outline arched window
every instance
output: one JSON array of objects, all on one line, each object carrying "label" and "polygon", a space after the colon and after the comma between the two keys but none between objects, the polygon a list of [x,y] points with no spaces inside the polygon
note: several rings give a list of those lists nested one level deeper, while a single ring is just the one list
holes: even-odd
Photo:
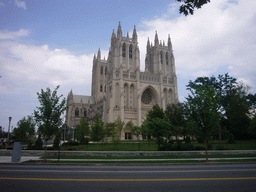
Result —
[{"label": "arched window", "polygon": [[132,43],[129,47],[129,58],[132,58]]},{"label": "arched window", "polygon": [[100,92],[104,91],[103,90],[103,87],[101,83],[100,88]]},{"label": "arched window", "polygon": [[79,117],[79,111],[78,106],[75,110],[75,117]]},{"label": "arched window", "polygon": [[105,93],[106,91],[106,86],[105,84],[104,91]]},{"label": "arched window", "polygon": [[105,67],[105,76],[107,73],[107,67]]},{"label": "arched window", "polygon": [[122,47],[122,57],[126,57],[126,44],[124,43]]},{"label": "arched window", "polygon": [[161,64],[163,64],[163,54],[161,50],[160,54]]},{"label": "arched window", "polygon": [[168,62],[168,52],[166,52],[166,65],[170,64]]},{"label": "arched window", "polygon": [[84,117],[88,116],[87,115],[87,109],[85,107],[84,112]]},{"label": "arched window", "polygon": [[103,74],[103,66],[101,66],[100,73],[102,76]]}]

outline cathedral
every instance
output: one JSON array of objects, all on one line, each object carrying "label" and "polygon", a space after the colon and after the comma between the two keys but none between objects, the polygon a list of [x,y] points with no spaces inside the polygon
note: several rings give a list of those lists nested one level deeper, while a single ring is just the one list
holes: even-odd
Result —
[{"label": "cathedral", "polygon": [[79,124],[82,117],[88,120],[89,124],[91,124],[94,116],[97,112],[105,123],[117,121],[118,116],[125,123],[124,128],[121,134],[121,139],[138,139],[131,134],[131,129],[132,125],[140,126],[145,118],[148,111],[156,104],[165,110],[168,104],[178,102],[177,76],[175,70],[175,63],[170,36],[168,36],[167,46],[164,42],[159,41],[157,31],[155,35],[154,44],[152,44],[148,38],[146,50],[147,49],[145,61],[145,72],[140,72],[140,53],[138,45],[138,39],[135,26],[131,38],[128,33],[125,38],[122,33],[120,22],[116,33],[113,31],[111,38],[111,47],[110,47],[107,60],[101,58],[100,48],[97,55],[94,55],[93,62],[91,92],[91,96],[75,95],[71,90],[67,98],[67,106],[69,106],[66,112],[66,123],[68,127],[73,127]]}]

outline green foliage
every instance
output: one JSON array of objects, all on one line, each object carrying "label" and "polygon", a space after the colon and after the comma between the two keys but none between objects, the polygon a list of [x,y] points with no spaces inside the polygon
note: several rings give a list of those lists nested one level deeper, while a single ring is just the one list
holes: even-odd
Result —
[{"label": "green foliage", "polygon": [[88,139],[85,138],[85,136],[89,136],[90,131],[89,124],[84,117],[82,117],[80,123],[77,128],[78,128],[78,138],[81,144],[86,144],[88,143]]},{"label": "green foliage", "polygon": [[186,16],[190,14],[193,15],[194,11],[195,8],[199,9],[200,8],[205,4],[209,3],[211,1],[209,0],[178,0],[176,1],[184,3],[180,6],[179,13],[183,13]]},{"label": "green foliage", "polygon": [[176,138],[181,135],[186,135],[186,126],[185,113],[186,115],[184,103],[178,103],[176,104],[172,104],[168,105],[166,109],[165,114],[169,122],[173,125],[171,130],[172,134],[176,136]]},{"label": "green foliage", "polygon": [[235,142],[234,135],[231,133],[230,132],[228,139],[228,144],[234,144]]},{"label": "green foliage", "polygon": [[53,144],[53,148],[56,149],[60,148],[59,147],[59,143],[61,138],[61,132],[59,128],[57,132],[56,132]]},{"label": "green foliage", "polygon": [[139,138],[140,133],[141,135],[141,127],[137,126],[133,126],[131,130],[131,133],[137,137],[138,140]]},{"label": "green foliage", "polygon": [[121,133],[123,129],[125,123],[123,122],[119,116],[118,117],[116,121],[115,120],[117,131],[118,129],[120,135],[121,137]]},{"label": "green foliage", "polygon": [[38,109],[34,111],[34,115],[37,123],[39,127],[39,131],[46,142],[51,139],[52,139],[58,130],[58,129],[62,124],[62,120],[60,117],[64,112],[66,109],[66,102],[65,98],[60,101],[60,100],[62,96],[57,96],[57,91],[59,87],[58,85],[53,92],[52,90],[51,92],[50,88],[46,88],[45,92],[42,88],[40,93],[37,93],[39,102],[41,106],[36,108]]},{"label": "green foliage", "polygon": [[112,137],[116,128],[116,123],[113,123],[109,122],[111,123],[106,123],[105,127],[104,128],[104,133],[105,137],[110,138]]},{"label": "green foliage", "polygon": [[17,125],[18,127],[13,129],[13,134],[16,142],[20,142],[32,144],[32,140],[35,134],[35,122],[32,116],[28,116],[27,118],[25,117],[18,121]]},{"label": "green foliage", "polygon": [[256,139],[256,113],[251,121],[249,129],[249,134],[250,134],[252,138]]},{"label": "green foliage", "polygon": [[34,147],[33,145],[33,149],[38,150],[39,150],[43,149],[42,145],[43,146],[42,138],[41,140],[41,135],[40,133],[36,141]]},{"label": "green foliage", "polygon": [[104,124],[99,115],[100,114],[96,114],[93,119],[94,121],[94,123],[91,128],[91,137],[92,141],[99,141],[103,139],[104,137]]}]

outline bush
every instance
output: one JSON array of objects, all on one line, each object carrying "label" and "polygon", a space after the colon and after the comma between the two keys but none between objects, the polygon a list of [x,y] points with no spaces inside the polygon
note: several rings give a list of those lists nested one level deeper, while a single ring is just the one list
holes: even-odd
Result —
[{"label": "bush", "polygon": [[193,149],[198,150],[205,150],[205,147],[203,146],[195,146],[195,148]]},{"label": "bush", "polygon": [[204,143],[204,139],[199,137],[200,138],[197,138],[198,143],[202,143],[200,144]]},{"label": "bush", "polygon": [[225,150],[225,147],[222,145],[218,145],[217,147],[216,145],[216,150]]},{"label": "bush", "polygon": [[185,144],[191,144],[191,140],[190,136],[186,136],[185,140]]},{"label": "bush", "polygon": [[235,142],[234,135],[231,133],[230,132],[228,139],[228,144],[235,144]]}]

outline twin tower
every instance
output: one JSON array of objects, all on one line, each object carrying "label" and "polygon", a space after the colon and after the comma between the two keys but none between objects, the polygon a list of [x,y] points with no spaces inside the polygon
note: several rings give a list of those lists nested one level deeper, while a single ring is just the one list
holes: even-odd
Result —
[{"label": "twin tower", "polygon": [[[111,47],[110,47],[107,60],[101,58],[101,53],[99,49],[97,56],[94,54],[93,62],[92,77],[91,96],[82,96],[74,95],[70,91],[67,101],[70,106],[67,112],[67,122],[68,126],[74,126],[79,123],[79,119],[83,116],[90,120],[94,114],[99,113],[105,123],[109,122],[113,122],[119,117],[125,122],[125,126],[122,132],[122,139],[130,139],[134,137],[131,133],[131,129],[132,125],[140,126],[147,113],[156,103],[165,110],[168,104],[178,102],[177,78],[175,71],[175,63],[170,36],[168,38],[167,45],[163,42],[159,41],[157,33],[155,35],[154,44],[150,43],[149,38],[147,44],[147,50],[145,62],[145,72],[140,72],[140,53],[138,45],[138,38],[135,26],[131,38],[128,33],[124,38],[122,31],[120,22],[116,33],[113,31],[111,38]],[[80,112],[77,116],[76,110]],[[80,102],[75,104],[75,100]]]}]

